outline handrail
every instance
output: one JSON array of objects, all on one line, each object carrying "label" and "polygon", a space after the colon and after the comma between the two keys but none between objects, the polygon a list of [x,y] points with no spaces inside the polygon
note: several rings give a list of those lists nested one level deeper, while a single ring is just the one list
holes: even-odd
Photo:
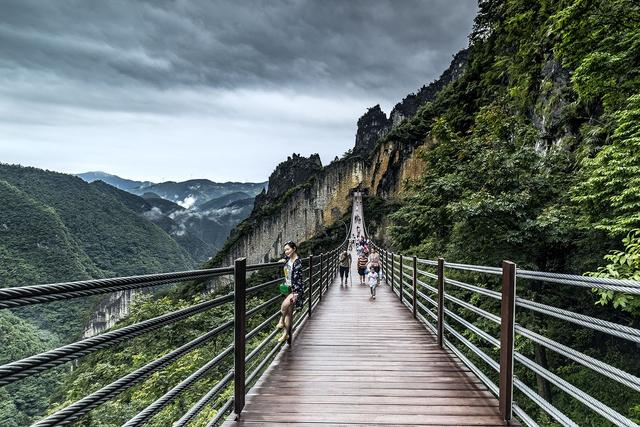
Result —
[{"label": "handrail", "polygon": [[[505,317],[513,319],[516,307],[531,310],[636,343],[640,343],[640,330],[627,326],[529,300],[515,296],[515,277],[585,288],[593,288],[624,292],[636,295],[640,294],[640,281],[577,276],[568,274],[550,273],[517,269],[513,264],[505,262],[502,268],[447,262],[442,261],[442,270],[434,274],[415,266],[438,266],[438,260],[415,258],[415,264],[404,263],[414,257],[388,251],[372,243],[381,256],[383,277],[392,290],[409,309],[417,310],[402,300],[415,298],[418,313],[416,317],[451,351],[485,383],[490,390],[500,398],[500,407],[503,418],[508,422],[514,413],[524,424],[533,426],[538,424],[513,400],[510,387],[514,387],[554,419],[565,425],[577,425],[557,408],[538,395],[508,370],[504,372],[504,361],[512,360],[541,376],[598,414],[616,425],[637,426],[633,421],[569,383],[513,349],[513,339],[516,334],[574,361],[587,368],[636,391],[640,391],[640,378],[516,324],[512,326],[511,332],[505,335]],[[421,287],[436,295],[436,299],[451,303],[501,326],[501,339],[496,338],[481,328],[417,289]],[[472,272],[503,277],[503,291],[499,292],[476,285],[447,277],[445,270]],[[502,313],[498,316],[444,291],[444,284],[494,300],[501,301]],[[448,323],[446,319],[452,319],[462,327],[501,351],[501,362],[497,362],[467,339]],[[456,341],[500,374],[500,386],[494,383],[456,347]],[[424,282],[424,278],[435,279],[443,284],[437,288]],[[513,277],[505,277],[505,265],[513,265]],[[505,301],[505,291],[510,285],[514,291]],[[427,302],[436,308],[437,315],[421,302]],[[510,300],[512,308],[505,311],[505,303]],[[413,295],[407,289],[412,287],[414,291]],[[444,334],[455,339],[451,342]],[[434,324],[425,315],[434,320]]]},{"label": "handrail", "polygon": [[[98,351],[224,305],[235,303],[234,319],[224,320],[212,330],[188,342],[79,400],[38,421],[35,425],[40,427],[66,424],[83,416],[93,409],[146,379],[188,353],[211,342],[215,338],[233,329],[235,336],[232,344],[212,357],[209,361],[125,423],[127,427],[142,425],[179,396],[184,391],[233,354],[236,365],[192,406],[174,425],[183,426],[189,423],[212,401],[234,383],[235,395],[225,402],[208,425],[215,425],[232,407],[238,415],[244,406],[244,395],[263,369],[283,347],[284,343],[276,343],[271,347],[278,330],[271,332],[246,355],[247,343],[259,337],[261,332],[269,328],[280,314],[280,309],[274,312],[266,310],[283,299],[281,295],[272,296],[249,310],[246,305],[249,296],[276,290],[275,286],[282,278],[272,279],[250,287],[246,285],[247,273],[281,267],[283,263],[277,262],[247,265],[245,259],[238,259],[233,266],[219,268],[39,285],[0,289],[0,309],[24,306],[118,291],[152,287],[191,280],[202,280],[233,275],[234,290],[224,295],[146,320],[116,329],[0,366],[0,386],[10,384],[94,352]],[[306,309],[295,311],[288,344],[293,345],[292,338],[328,290],[337,273],[338,252],[346,248],[351,229],[349,229],[342,243],[328,252],[300,259],[307,266],[302,269],[306,289],[301,298]],[[247,320],[258,315],[261,322],[247,333],[245,329]],[[252,364],[252,371],[247,375],[246,369]]]}]

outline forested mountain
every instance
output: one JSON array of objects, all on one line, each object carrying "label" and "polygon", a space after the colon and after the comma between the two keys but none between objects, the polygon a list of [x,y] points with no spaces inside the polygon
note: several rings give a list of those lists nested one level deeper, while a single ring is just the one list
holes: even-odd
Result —
[{"label": "forested mountain", "polygon": [[243,192],[233,192],[217,198],[212,199],[206,202],[199,206],[199,210],[204,210],[221,208],[226,206],[233,202],[240,200],[253,198],[253,196],[247,193]]},{"label": "forested mountain", "polygon": [[[193,260],[166,232],[131,209],[137,207],[137,201],[130,201],[129,206],[99,185],[89,184],[74,176],[30,168],[0,164],[0,287],[19,286],[97,278],[189,269],[194,266]],[[76,340],[82,335],[85,325],[101,297],[92,297],[28,307],[11,311],[3,310],[0,320],[0,363],[23,357]],[[60,376],[47,374],[8,387],[1,392],[11,394],[10,398],[4,395],[0,409],[0,426],[26,425],[47,406],[49,396]]]}]

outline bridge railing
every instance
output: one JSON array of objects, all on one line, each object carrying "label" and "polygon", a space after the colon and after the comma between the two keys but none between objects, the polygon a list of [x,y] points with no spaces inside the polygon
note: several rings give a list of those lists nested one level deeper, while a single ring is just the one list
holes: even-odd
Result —
[{"label": "bridge railing", "polygon": [[[14,308],[125,290],[148,288],[192,280],[207,280],[219,277],[232,278],[233,291],[197,304],[110,331],[0,366],[0,388],[115,345],[219,307],[234,305],[234,318],[223,319],[215,328],[135,370],[37,422],[36,426],[55,426],[68,424],[148,378],[190,352],[214,341],[225,333],[233,331],[233,342],[185,379],[154,401],[124,424],[128,427],[142,425],[176,399],[186,390],[233,356],[233,367],[176,422],[173,426],[185,426],[195,419],[200,412],[218,399],[229,387],[233,387],[233,395],[220,406],[214,418],[208,421],[209,427],[217,424],[231,409],[239,415],[244,407],[245,395],[283,345],[274,339],[280,331],[276,329],[257,343],[261,333],[274,326],[274,322],[280,315],[280,304],[283,298],[277,290],[277,284],[282,282],[282,278],[270,280],[247,288],[247,272],[271,270],[275,276],[282,263],[271,263],[248,265],[243,257],[229,267],[179,272],[19,287],[0,289],[0,309]],[[328,289],[337,273],[339,252],[345,248],[346,240],[340,246],[328,252],[302,259],[305,290],[303,297],[304,309],[295,311],[289,341],[290,346],[296,329],[309,317]],[[258,294],[267,301],[247,310],[247,299]],[[247,323],[254,317],[262,321],[250,331],[246,331]],[[268,316],[268,310],[275,310]]]},{"label": "bridge railing", "polygon": [[[514,340],[517,335],[558,354],[635,391],[640,393],[640,377],[569,347],[516,323],[515,318],[516,309],[527,310],[616,337],[640,345],[640,329],[526,299],[516,294],[516,278],[570,286],[589,290],[596,289],[620,292],[640,296],[640,281],[599,278],[516,269],[516,264],[504,260],[501,268],[445,262],[442,258],[431,260],[393,253],[373,244],[381,256],[382,271],[386,282],[401,301],[436,337],[439,345],[455,354],[499,399],[500,412],[505,421],[510,421],[514,413],[525,425],[535,426],[539,425],[518,405],[513,396],[514,387],[561,425],[576,426],[575,422],[513,374],[514,362],[533,372],[614,425],[625,426],[638,426],[632,420],[514,349]],[[454,272],[490,276],[502,280],[501,292],[451,278]],[[498,362],[464,335],[471,332],[490,347],[499,350]],[[500,316],[473,304],[481,298],[492,299],[499,308]],[[467,356],[465,352],[488,366],[498,380],[497,384]],[[476,321],[479,317],[495,327],[482,329]],[[452,294],[455,289],[467,292],[468,301]],[[461,312],[474,315],[474,320],[467,320]],[[496,330],[500,337],[494,336]]]}]

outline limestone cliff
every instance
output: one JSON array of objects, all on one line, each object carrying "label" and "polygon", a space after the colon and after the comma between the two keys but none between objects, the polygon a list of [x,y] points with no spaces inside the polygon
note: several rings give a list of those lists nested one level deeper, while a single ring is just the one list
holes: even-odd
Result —
[{"label": "limestone cliff", "polygon": [[368,109],[368,111],[357,121],[357,130],[355,144],[353,153],[364,157],[368,157],[375,147],[377,140],[385,135],[391,127],[391,120],[387,118],[386,114],[380,109],[380,104]]},{"label": "limestone cliff", "polygon": [[[277,201],[276,208],[272,205],[266,205],[255,211],[236,231],[223,257],[217,260],[220,265],[230,265],[235,258],[246,256],[249,263],[264,262],[281,256],[283,244],[289,240],[300,242],[306,240],[319,233],[327,226],[342,216],[350,208],[350,193],[364,181],[365,169],[361,160],[353,159],[344,159],[332,163],[317,173],[306,183],[281,196]],[[269,198],[269,191],[265,197]]]},{"label": "limestone cliff", "polygon": [[85,338],[94,336],[114,326],[117,321],[125,317],[129,314],[130,304],[136,291],[130,290],[112,292],[99,303],[94,312],[92,318],[88,323],[83,334]]},{"label": "limestone cliff", "polygon": [[358,121],[355,144],[352,154],[323,168],[317,155],[305,158],[295,154],[279,165],[269,179],[269,189],[256,199],[256,205],[250,217],[233,232],[225,247],[213,261],[212,265],[229,265],[237,258],[246,256],[249,263],[259,263],[280,257],[283,244],[289,240],[300,242],[317,235],[347,212],[350,207],[350,195],[356,190],[385,197],[402,197],[407,183],[421,175],[424,165],[417,154],[426,141],[415,141],[409,145],[382,138],[395,126],[405,119],[413,116],[421,105],[434,99],[439,91],[460,76],[466,63],[467,53],[465,49],[455,55],[451,64],[439,79],[408,96],[395,106],[388,118],[378,105],[369,109]]},{"label": "limestone cliff", "polygon": [[307,158],[294,153],[293,155],[287,158],[287,160],[279,164],[269,178],[268,191],[263,190],[263,192],[256,196],[255,209],[257,211],[261,210],[263,206],[278,199],[291,189],[306,182],[322,170],[322,165],[321,160],[318,154],[314,154]]}]

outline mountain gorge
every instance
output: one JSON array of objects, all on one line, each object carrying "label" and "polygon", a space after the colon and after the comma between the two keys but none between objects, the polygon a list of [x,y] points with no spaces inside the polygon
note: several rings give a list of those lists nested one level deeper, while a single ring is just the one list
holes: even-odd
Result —
[{"label": "mountain gorge", "polygon": [[[284,241],[301,241],[306,253],[323,251],[341,240],[353,191],[363,191],[369,232],[378,243],[395,252],[432,259],[442,255],[447,261],[497,266],[506,258],[526,269],[640,279],[640,215],[640,72],[640,6],[632,0],[501,1],[483,0],[467,48],[456,55],[441,77],[400,101],[388,115],[375,105],[358,120],[353,151],[324,166],[317,155],[292,155],[275,168],[265,190],[234,187],[228,199],[203,201],[207,185],[191,180],[187,189],[158,184],[136,189],[139,196],[52,176],[60,185],[28,185],[15,167],[0,167],[0,191],[12,203],[1,211],[0,235],[13,239],[12,248],[28,248],[34,256],[26,256],[0,243],[0,252],[7,260],[2,278],[10,286],[17,270],[25,277],[63,279],[69,273],[81,278],[102,274],[125,274],[131,254],[125,249],[110,254],[102,240],[115,239],[126,249],[122,231],[93,226],[82,216],[94,218],[86,206],[99,206],[102,212],[121,214],[147,232],[160,231],[155,242],[126,228],[144,240],[140,247],[150,257],[164,255],[163,266],[180,264],[188,253],[174,241],[158,237],[205,228],[198,215],[209,210],[249,214],[235,227],[217,255],[204,266],[228,266],[238,257],[247,257],[250,264],[279,258]],[[81,360],[50,400],[56,408],[70,403],[210,329],[228,314],[217,312],[171,326],[164,331],[139,337],[130,345],[109,349]],[[638,423],[640,419],[640,396],[634,391],[519,335],[515,345],[519,353]],[[639,298],[615,292],[597,292],[518,279],[519,297],[635,327],[640,327]],[[517,309],[517,324],[639,377],[638,346],[596,331],[573,327],[557,319]],[[212,349],[182,357],[175,365],[102,405],[81,421],[82,425],[120,425],[210,360]],[[520,380],[579,425],[609,425],[555,384],[517,363],[513,371]],[[142,295],[133,304],[133,314],[118,325],[128,324],[202,301],[202,287],[190,285],[190,293],[181,288],[163,296]],[[174,421],[228,371],[220,370],[175,401],[149,424],[161,426]],[[53,345],[37,328],[45,328],[46,320],[30,322],[31,347],[22,350],[5,341],[14,358]],[[528,397],[516,391],[516,401],[540,426],[560,425]],[[493,358],[498,353],[479,336],[451,321],[452,327]],[[497,280],[470,274],[459,278],[499,292]],[[57,199],[56,193],[67,185],[82,187],[82,198]],[[24,422],[37,417],[20,402],[13,404]],[[473,352],[462,351],[489,376],[495,375]],[[495,311],[495,305],[481,297],[471,302],[481,310]],[[497,334],[485,319],[467,316],[479,328]],[[46,393],[40,392],[36,408],[46,410]],[[215,410],[211,409],[196,421],[203,426]],[[42,227],[21,223],[33,216]],[[99,216],[110,227],[116,227],[112,218]],[[162,254],[151,252],[150,244],[160,245]],[[149,268],[160,268],[155,260],[147,260]],[[462,289],[456,296],[467,299],[470,294]],[[54,390],[56,383],[46,383],[43,390]],[[0,319],[0,325],[10,325],[13,319]],[[23,174],[36,182],[36,172]],[[71,260],[58,267],[61,258]]]},{"label": "mountain gorge", "polygon": [[[134,181],[101,172],[90,172],[77,175],[115,196],[131,209],[162,228],[188,252],[196,263],[204,262],[213,256],[223,245],[232,229],[249,215],[254,197],[264,189],[266,183],[238,183],[234,182],[216,183],[205,179],[180,182],[168,182],[158,183]],[[244,200],[241,204],[233,203]]]}]

